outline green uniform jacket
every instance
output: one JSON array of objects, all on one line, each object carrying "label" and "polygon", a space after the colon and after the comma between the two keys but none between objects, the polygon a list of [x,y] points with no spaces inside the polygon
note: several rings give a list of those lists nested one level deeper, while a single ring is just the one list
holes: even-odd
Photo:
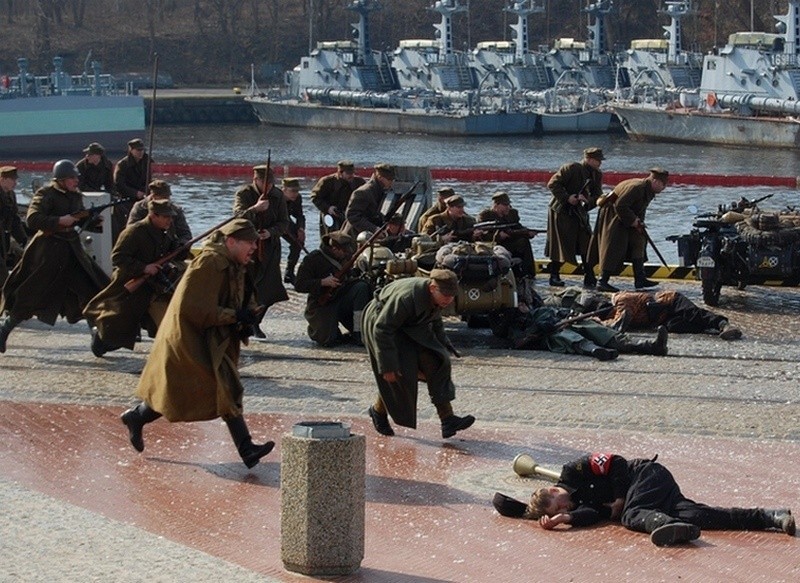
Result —
[{"label": "green uniform jacket", "polygon": [[[447,342],[439,309],[434,306],[428,287],[430,279],[413,277],[397,280],[387,285],[364,309],[362,321],[362,338],[367,349],[380,394],[393,420],[401,426],[416,428],[417,420],[418,376],[419,369],[418,356],[421,350],[429,351],[440,363],[434,375],[426,380],[431,398],[434,403],[445,403],[455,399],[455,389],[451,379],[451,368],[450,357],[445,347]],[[382,378],[382,374],[391,371],[399,372],[401,376],[399,383],[389,384]]]},{"label": "green uniform jacket", "polygon": [[[534,257],[530,241],[527,235],[513,235],[505,239],[499,239],[499,232],[490,232],[482,238],[486,241],[492,241],[496,244],[504,247],[511,253],[512,257],[519,258],[521,262],[522,273],[531,276],[535,276],[535,268]],[[501,217],[498,213],[491,208],[486,208],[480,212],[477,218],[478,222],[494,221],[505,224],[516,224],[520,222],[519,212],[515,209],[510,209],[508,213],[505,217]]]},{"label": "green uniform jacket", "polygon": [[[549,179],[548,186],[552,194],[548,211],[547,238],[545,245],[545,255],[552,260],[561,263],[566,262],[577,264],[576,254],[586,257],[588,249],[591,233],[588,211],[595,207],[597,198],[602,194],[602,173],[587,164],[580,162],[573,162],[563,166]],[[569,196],[583,192],[589,204],[571,205],[568,201]],[[588,179],[588,185],[584,188]]]},{"label": "green uniform jacket", "polygon": [[280,266],[281,256],[281,237],[289,229],[289,220],[287,206],[282,191],[274,186],[268,194],[269,207],[265,212],[245,211],[256,203],[261,195],[257,188],[251,183],[240,188],[235,194],[234,213],[243,213],[242,217],[251,221],[259,231],[264,229],[270,233],[270,238],[259,241],[259,248],[253,256],[253,260],[248,266],[248,272],[255,287],[256,297],[259,304],[268,307],[278,302],[288,300],[288,295],[283,285]]},{"label": "green uniform jacket", "polygon": [[[192,262],[177,287],[157,334],[137,387],[136,394],[155,410],[161,413],[170,421],[194,421],[241,416],[243,390],[237,368],[240,350],[240,340],[236,330],[236,310],[243,305],[245,294],[245,268],[230,259],[221,236],[216,234],[204,244],[201,252]],[[251,301],[249,307],[256,305]]]},{"label": "green uniform jacket", "polygon": [[44,323],[53,325],[60,314],[72,324],[83,318],[82,312],[87,302],[109,283],[109,278],[84,250],[77,231],[73,228],[60,228],[57,223],[60,217],[83,209],[82,193],[62,191],[54,181],[34,193],[25,221],[29,229],[37,231],[25,249],[22,257],[10,274],[3,288],[3,298],[0,304],[0,312],[7,310],[20,320],[25,320],[35,316]]},{"label": "green uniform jacket", "polygon": [[631,227],[637,217],[644,222],[647,207],[655,196],[654,192],[648,179],[635,178],[626,180],[617,185],[613,192],[619,196],[611,209],[599,215],[596,230],[600,269],[615,275],[622,270],[625,261],[646,260],[646,237]]},{"label": "green uniform jacket", "polygon": [[379,211],[385,197],[385,191],[374,175],[371,179],[353,192],[345,212],[346,222],[341,229],[355,239],[362,231],[376,232],[382,225],[385,219]]},{"label": "green uniform jacket", "polygon": [[111,283],[92,299],[84,310],[84,314],[98,329],[101,338],[106,345],[116,348],[121,347],[133,349],[140,329],[144,326],[153,337],[159,323],[148,316],[148,309],[152,301],[158,294],[151,277],[132,293],[128,292],[124,286],[127,281],[143,274],[146,266],[179,247],[178,241],[169,231],[165,232],[156,227],[146,218],[127,227],[121,234],[112,252],[112,262],[114,266]]},{"label": "green uniform jacket", "polygon": [[424,233],[424,228],[428,219],[432,216],[446,211],[446,204],[437,200],[433,205],[426,210],[420,217],[418,223],[417,231],[420,233]]}]

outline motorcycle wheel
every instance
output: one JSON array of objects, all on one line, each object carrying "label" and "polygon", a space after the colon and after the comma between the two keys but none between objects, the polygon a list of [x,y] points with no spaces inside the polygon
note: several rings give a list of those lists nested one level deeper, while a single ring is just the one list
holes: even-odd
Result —
[{"label": "motorcycle wheel", "polygon": [[701,270],[701,281],[703,297],[703,300],[706,305],[713,307],[718,305],[720,296],[721,286],[716,270],[708,269]]}]

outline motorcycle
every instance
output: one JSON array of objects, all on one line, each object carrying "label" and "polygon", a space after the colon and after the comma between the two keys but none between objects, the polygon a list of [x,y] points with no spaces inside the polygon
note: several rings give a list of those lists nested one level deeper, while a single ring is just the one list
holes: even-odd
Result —
[{"label": "motorcycle", "polygon": [[[710,306],[718,306],[722,286],[735,286],[742,291],[747,285],[771,283],[778,281],[783,285],[797,285],[800,280],[800,216],[792,210],[788,213],[762,213],[757,204],[769,198],[773,194],[751,201],[744,198],[729,205],[720,205],[717,212],[696,215],[691,233],[671,236],[666,239],[677,243],[680,267],[694,266],[697,279],[701,281],[703,301]],[[692,212],[697,213],[696,207],[689,207]],[[793,226],[795,217],[798,226]]]}]

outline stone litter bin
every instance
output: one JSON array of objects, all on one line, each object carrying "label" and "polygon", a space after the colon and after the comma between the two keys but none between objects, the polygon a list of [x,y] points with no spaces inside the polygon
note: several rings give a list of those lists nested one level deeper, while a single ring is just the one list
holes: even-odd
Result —
[{"label": "stone litter bin", "polygon": [[307,575],[347,575],[359,569],[364,556],[365,530],[365,436],[351,434],[349,426],[338,422],[301,422],[293,426],[292,432],[283,436],[281,442],[281,559],[287,570]]}]

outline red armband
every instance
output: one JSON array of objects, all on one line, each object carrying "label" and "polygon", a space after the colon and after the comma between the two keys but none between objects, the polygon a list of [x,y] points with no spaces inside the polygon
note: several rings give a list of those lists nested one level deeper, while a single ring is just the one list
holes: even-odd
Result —
[{"label": "red armband", "polygon": [[610,453],[592,453],[589,458],[590,468],[594,475],[603,476],[608,475],[611,469],[611,465],[614,455]]}]

